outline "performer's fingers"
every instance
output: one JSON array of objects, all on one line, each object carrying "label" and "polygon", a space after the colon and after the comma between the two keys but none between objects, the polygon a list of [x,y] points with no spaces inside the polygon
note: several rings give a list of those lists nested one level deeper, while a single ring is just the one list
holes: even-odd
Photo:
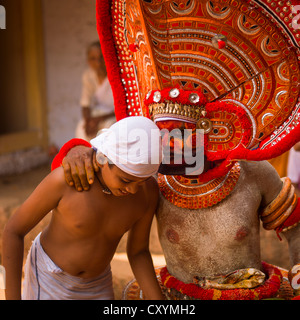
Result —
[{"label": "performer's fingers", "polygon": [[99,167],[97,163],[96,156],[96,152],[94,151],[92,155],[92,159],[93,163],[94,171],[97,172],[99,171]]},{"label": "performer's fingers", "polygon": [[75,186],[76,190],[78,191],[82,191],[83,189],[82,190],[82,185],[76,168],[78,167],[76,166],[71,166],[71,172],[72,176]]},{"label": "performer's fingers", "polygon": [[87,191],[88,189],[89,191],[89,183],[88,183],[86,171],[85,167],[86,159],[84,163],[80,163],[80,165],[77,165],[77,169],[80,182],[80,187]]},{"label": "performer's fingers", "polygon": [[62,164],[64,171],[65,179],[68,185],[73,186],[74,186],[74,182],[72,178],[71,169],[71,168],[68,162],[65,161],[65,159],[63,159]]},{"label": "performer's fingers", "polygon": [[85,159],[85,167],[86,175],[88,183],[89,184],[93,184],[94,180],[94,168],[93,164],[90,159]]}]

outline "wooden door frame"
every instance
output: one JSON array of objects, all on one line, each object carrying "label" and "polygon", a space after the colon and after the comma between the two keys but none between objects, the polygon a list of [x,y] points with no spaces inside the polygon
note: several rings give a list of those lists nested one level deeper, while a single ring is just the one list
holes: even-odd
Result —
[{"label": "wooden door frame", "polygon": [[38,146],[46,150],[48,143],[47,112],[46,85],[45,80],[44,38],[43,29],[42,0],[27,0],[21,2],[22,24],[24,55],[26,102],[28,121],[28,127],[26,131],[0,135],[0,154],[8,153]]}]

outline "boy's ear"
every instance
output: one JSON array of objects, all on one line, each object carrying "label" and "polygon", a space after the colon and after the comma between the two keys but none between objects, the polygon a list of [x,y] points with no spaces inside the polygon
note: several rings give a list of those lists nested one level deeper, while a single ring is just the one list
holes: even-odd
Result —
[{"label": "boy's ear", "polygon": [[99,152],[96,155],[96,159],[99,166],[100,167],[102,168],[108,161],[108,159],[103,153]]}]

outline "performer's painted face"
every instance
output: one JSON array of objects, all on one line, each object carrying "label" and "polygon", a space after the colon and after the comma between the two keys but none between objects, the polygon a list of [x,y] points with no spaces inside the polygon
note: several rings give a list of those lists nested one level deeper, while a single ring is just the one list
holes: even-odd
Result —
[{"label": "performer's painted face", "polygon": [[[221,165],[222,161],[224,172],[227,164],[224,162],[235,149],[241,146],[244,148],[254,144],[255,131],[248,113],[243,107],[220,101],[208,102],[201,91],[190,91],[171,87],[160,90],[153,90],[148,92],[144,99],[145,115],[149,110],[149,117],[154,120],[162,133],[165,159],[158,173],[177,175],[190,175],[190,168],[193,168],[191,161],[187,161],[186,155],[186,151],[191,155],[190,160],[194,157],[195,168],[199,168],[201,160],[203,165],[208,164],[204,168],[204,172]],[[200,169],[196,171],[192,175],[201,175]],[[185,156],[180,158],[180,153]],[[213,172],[209,172],[213,177]],[[188,167],[189,174],[186,172]]]},{"label": "performer's painted face", "polygon": [[[196,125],[191,123],[175,120],[168,120],[166,121],[160,121],[156,123],[160,130],[161,128],[162,140],[162,145],[165,152],[164,156],[169,157],[170,159],[170,164],[174,164],[174,157],[179,154],[182,155],[184,154],[184,150],[188,148],[195,151],[196,145]],[[170,147],[170,152],[167,151]],[[182,157],[183,164],[185,163]]]},{"label": "performer's painted face", "polygon": [[164,120],[155,122],[161,131],[162,136],[163,158],[163,163],[160,168],[160,173],[164,172],[166,174],[178,174],[186,168],[193,162],[192,168],[195,164],[196,160],[192,161],[192,158],[204,157],[204,142],[203,137],[196,129],[196,124],[178,120]]}]

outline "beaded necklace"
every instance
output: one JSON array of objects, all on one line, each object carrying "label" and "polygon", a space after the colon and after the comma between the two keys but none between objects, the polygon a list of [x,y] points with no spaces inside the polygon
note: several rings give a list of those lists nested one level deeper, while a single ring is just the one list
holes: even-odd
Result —
[{"label": "beaded necklace", "polygon": [[188,178],[185,176],[158,175],[158,182],[161,193],[166,199],[178,207],[193,209],[205,208],[210,207],[218,203],[229,195],[235,187],[240,175],[240,166],[237,161],[235,164],[225,177],[218,178],[202,185],[197,178]]},{"label": "beaded necklace", "polygon": [[97,174],[95,174],[96,177],[102,189],[102,191],[104,194],[111,195],[112,193],[109,189],[109,188],[103,185],[100,180]]}]

